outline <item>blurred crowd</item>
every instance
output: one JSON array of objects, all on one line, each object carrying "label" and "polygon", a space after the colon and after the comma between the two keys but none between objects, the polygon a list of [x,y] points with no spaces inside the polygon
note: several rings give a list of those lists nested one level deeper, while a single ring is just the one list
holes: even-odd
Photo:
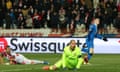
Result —
[{"label": "blurred crowd", "polygon": [[100,18],[99,31],[101,33],[108,33],[109,30],[107,29],[115,29],[119,34],[120,32],[120,0],[0,0],[0,27],[3,29],[33,29],[46,28],[51,28],[53,33],[54,32],[56,33],[58,32],[65,33],[69,32],[73,34],[77,29],[79,32],[79,28],[80,28],[86,32],[87,31],[92,19],[96,17]]}]

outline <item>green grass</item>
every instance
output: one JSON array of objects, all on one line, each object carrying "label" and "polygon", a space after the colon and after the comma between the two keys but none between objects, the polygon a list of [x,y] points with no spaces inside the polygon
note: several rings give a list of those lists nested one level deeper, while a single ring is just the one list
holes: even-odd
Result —
[{"label": "green grass", "polygon": [[[75,71],[71,70],[65,70],[63,71],[62,69],[54,71],[46,71],[42,70],[42,67],[46,65],[41,64],[31,65],[0,65],[0,72],[120,72],[120,55],[118,54],[97,54],[95,55],[94,55],[90,62],[92,64],[90,65],[82,65],[80,70]],[[51,65],[55,63],[55,62],[61,58],[61,54],[24,54],[25,56],[31,59],[44,60],[48,61],[52,64]]]}]

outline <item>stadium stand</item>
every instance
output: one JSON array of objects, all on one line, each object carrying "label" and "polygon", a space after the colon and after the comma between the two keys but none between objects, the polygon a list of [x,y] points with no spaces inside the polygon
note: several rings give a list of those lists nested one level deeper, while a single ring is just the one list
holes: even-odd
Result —
[{"label": "stadium stand", "polygon": [[[96,17],[100,18],[100,23],[101,23],[98,28],[99,28],[99,33],[102,34],[115,34],[115,36],[119,37],[120,31],[120,0],[0,0],[0,26],[1,36],[22,36],[20,35],[11,35],[10,29],[12,31],[19,32],[17,33],[21,32],[22,29],[24,33],[25,32],[28,33],[27,30],[32,32],[30,33],[34,34],[36,31],[40,31],[38,36],[58,36],[56,37],[63,36],[71,36],[71,35],[75,37],[82,37],[86,36],[88,29],[90,23],[93,18]],[[28,35],[23,35],[26,36],[30,36]]]}]

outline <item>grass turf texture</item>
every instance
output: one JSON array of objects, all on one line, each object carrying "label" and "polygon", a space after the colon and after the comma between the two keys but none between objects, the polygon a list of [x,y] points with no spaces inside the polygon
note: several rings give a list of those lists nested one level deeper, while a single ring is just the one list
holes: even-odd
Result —
[{"label": "grass turf texture", "polygon": [[[82,65],[80,69],[81,70],[76,70],[75,72],[120,72],[120,54],[95,54],[91,60],[91,62],[90,60],[91,65]],[[73,70],[65,70],[63,71],[62,69],[54,71],[48,71],[42,70],[42,67],[46,65],[41,64],[37,64],[35,65],[0,65],[0,72],[74,72]],[[61,58],[61,54],[24,54],[25,56],[31,59],[43,60],[51,62],[50,63],[50,65],[53,64]]]}]

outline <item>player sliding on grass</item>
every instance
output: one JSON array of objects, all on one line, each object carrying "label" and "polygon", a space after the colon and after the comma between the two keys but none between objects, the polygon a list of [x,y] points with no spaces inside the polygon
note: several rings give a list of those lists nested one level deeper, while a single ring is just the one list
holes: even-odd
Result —
[{"label": "player sliding on grass", "polygon": [[64,53],[63,51],[62,57],[58,62],[51,66],[44,66],[43,69],[46,70],[55,70],[60,68],[67,69],[80,69],[81,65],[83,62],[83,58],[81,56],[81,50],[80,49],[76,44],[75,40],[71,40],[69,44],[69,45],[64,48]]},{"label": "player sliding on grass", "polygon": [[7,46],[6,50],[6,54],[4,54],[7,59],[9,60],[10,64],[50,64],[48,62],[44,61],[36,60],[32,60],[27,58],[21,54],[20,54],[13,52],[9,46]]},{"label": "player sliding on grass", "polygon": [[86,58],[84,59],[87,64],[88,62],[91,58],[94,52],[94,38],[104,39],[102,40],[107,41],[108,41],[107,38],[102,36],[98,34],[97,33],[98,30],[97,27],[100,21],[98,18],[96,18],[92,21],[94,22],[90,25],[88,36],[87,34],[86,42],[83,46],[82,51],[86,52],[87,54],[88,55],[84,57]]}]

